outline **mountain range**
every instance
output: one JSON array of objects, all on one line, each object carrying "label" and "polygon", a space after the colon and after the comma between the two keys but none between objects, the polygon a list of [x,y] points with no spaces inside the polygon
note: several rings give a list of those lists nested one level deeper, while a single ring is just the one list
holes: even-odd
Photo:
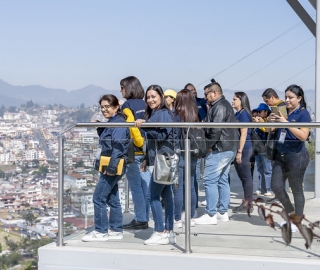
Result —
[{"label": "mountain range", "polygon": [[[37,85],[21,86],[14,86],[0,79],[0,106],[4,105],[7,108],[14,106],[18,107],[30,100],[40,105],[48,105],[61,104],[70,107],[76,107],[83,103],[86,106],[90,106],[97,103],[100,97],[105,94],[113,94],[119,98],[122,98],[120,91],[120,89],[114,90],[108,90],[98,86],[93,85],[89,85],[83,88],[76,90],[68,91],[64,89],[57,89],[49,88]],[[263,101],[261,95],[264,89],[258,89],[252,90],[245,91],[249,97],[250,103],[252,109],[256,108]],[[315,90],[305,90],[305,96],[310,112],[315,110]],[[234,93],[242,90],[224,90],[224,94],[227,100],[232,101]],[[279,97],[284,99],[284,92],[277,90]],[[203,94],[202,89],[198,89],[198,94],[201,98]],[[178,91],[181,89],[176,89],[174,90]],[[163,89],[168,89],[164,87]]]}]

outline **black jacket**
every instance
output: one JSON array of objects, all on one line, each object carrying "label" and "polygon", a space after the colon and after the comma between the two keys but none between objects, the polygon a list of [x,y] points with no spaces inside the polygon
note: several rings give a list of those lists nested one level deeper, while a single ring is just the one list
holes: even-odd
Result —
[{"label": "black jacket", "polygon": [[[207,144],[209,149],[216,150],[220,152],[229,151],[236,151],[239,147],[239,137],[238,130],[234,128],[208,128],[204,131],[206,131]],[[235,118],[234,111],[230,103],[226,100],[223,94],[221,97],[212,103],[204,122],[214,122],[218,123],[229,122],[237,122]]]}]

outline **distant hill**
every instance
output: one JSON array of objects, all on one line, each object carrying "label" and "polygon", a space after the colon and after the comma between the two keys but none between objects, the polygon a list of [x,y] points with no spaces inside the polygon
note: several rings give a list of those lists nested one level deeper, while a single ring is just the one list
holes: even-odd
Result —
[{"label": "distant hill", "polygon": [[67,91],[63,89],[54,89],[36,85],[24,86],[14,86],[7,83],[0,79],[0,106],[3,105],[8,108],[10,106],[15,106],[20,107],[20,105],[25,103],[30,100],[40,105],[47,105],[60,104],[71,107],[78,106],[83,102],[86,106],[90,106],[98,102],[99,97],[104,94],[113,94],[120,98],[120,90],[109,90],[93,85],[89,85],[81,89],[71,91]]},{"label": "distant hill", "polygon": [[[97,103],[100,96],[104,94],[113,94],[118,97],[121,98],[120,90],[108,90],[98,86],[93,85],[89,85],[83,88],[77,90],[67,91],[63,89],[54,89],[36,85],[24,86],[14,86],[7,83],[0,79],[0,106],[3,105],[7,108],[10,106],[15,106],[20,107],[21,104],[25,104],[27,101],[31,100],[39,105],[60,104],[71,107],[76,107],[83,103],[87,106],[90,106]],[[250,103],[252,109],[256,108],[263,101],[261,95],[264,89],[253,90],[245,91],[249,97]],[[313,113],[315,110],[315,90],[306,90],[305,93],[307,103]],[[224,94],[227,100],[231,102],[233,97],[234,93],[242,90],[225,90]],[[203,97],[203,89],[197,89],[199,97]],[[280,98],[284,99],[284,92],[277,91]],[[164,87],[163,90],[168,89]],[[176,89],[174,90],[178,91],[180,90]]]}]

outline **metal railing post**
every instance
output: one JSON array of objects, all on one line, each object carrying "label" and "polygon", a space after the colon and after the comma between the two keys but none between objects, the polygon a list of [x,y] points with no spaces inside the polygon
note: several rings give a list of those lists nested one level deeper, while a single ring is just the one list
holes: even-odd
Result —
[{"label": "metal railing post", "polygon": [[125,206],[124,213],[130,213],[129,206],[129,187],[127,178],[125,176]]},{"label": "metal railing post", "polygon": [[185,190],[185,248],[184,253],[192,253],[190,239],[190,231],[191,209],[191,164],[190,143],[190,138],[189,140],[188,138],[184,140],[184,145],[185,149],[184,154],[184,172],[185,186],[184,184]]},{"label": "metal railing post", "polygon": [[57,246],[62,246],[64,245],[63,240],[63,234],[64,236],[63,227],[63,200],[64,174],[64,139],[62,134],[60,134],[58,138],[58,153],[59,157],[58,162],[58,241]]}]

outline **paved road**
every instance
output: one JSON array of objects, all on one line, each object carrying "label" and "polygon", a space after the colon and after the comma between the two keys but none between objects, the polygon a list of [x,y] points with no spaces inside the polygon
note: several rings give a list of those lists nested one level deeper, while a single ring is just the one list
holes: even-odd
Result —
[{"label": "paved road", "polygon": [[36,140],[39,140],[39,143],[42,150],[44,150],[46,154],[47,160],[55,160],[55,157],[54,156],[48,147],[48,146],[45,141],[43,137],[42,136],[41,132],[38,130],[34,130],[34,136]]}]

